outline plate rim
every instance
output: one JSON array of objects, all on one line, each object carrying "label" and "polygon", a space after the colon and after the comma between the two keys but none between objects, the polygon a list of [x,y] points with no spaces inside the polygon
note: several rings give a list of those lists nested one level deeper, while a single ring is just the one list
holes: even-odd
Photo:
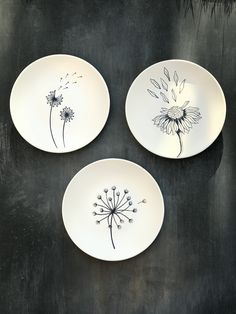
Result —
[{"label": "plate rim", "polygon": [[[15,80],[13,85],[12,86],[9,99],[9,107],[11,119],[12,122],[19,135],[30,145],[44,152],[55,154],[64,154],[76,151],[83,148],[91,143],[97,138],[104,128],[108,120],[110,112],[110,95],[108,87],[106,82],[101,73],[89,62],[84,59],[74,55],[68,54],[58,53],[60,54],[52,54],[41,57],[33,61],[24,67],[23,69],[18,75]],[[71,58],[78,59],[86,64],[90,67],[96,72],[103,83],[104,85],[107,96],[107,112],[103,123],[101,128],[94,138],[93,137],[90,141],[83,145],[77,148],[64,151],[55,151],[47,150],[42,148],[37,145],[33,144],[27,140],[26,139],[21,133],[14,122],[12,110],[12,97],[14,91],[15,85],[24,73],[27,70],[34,64],[44,59],[54,58],[55,57],[67,57]]]},{"label": "plate rim", "polygon": [[[159,235],[162,229],[163,223],[164,223],[165,213],[165,205],[164,198],[162,192],[158,183],[150,173],[150,172],[138,164],[132,161],[126,159],[120,158],[106,158],[102,159],[96,160],[88,164],[82,168],[72,177],[67,185],[63,195],[61,208],[62,207],[61,211],[63,224],[67,234],[69,238],[74,244],[76,248],[80,250],[87,255],[96,259],[101,260],[107,262],[115,262],[124,261],[135,257],[139,255],[145,251],[152,245]],[[88,253],[79,247],[71,237],[66,226],[64,218],[64,209],[63,211],[65,200],[65,196],[68,190],[70,185],[75,179],[78,174],[83,171],[86,171],[89,167],[99,163],[105,162],[108,161],[120,161],[125,163],[134,165],[138,168],[140,169],[150,177],[157,188],[160,195],[163,212],[161,222],[154,238],[145,249],[136,254],[134,254],[130,256],[125,258],[109,259],[105,259]]]},{"label": "plate rim", "polygon": [[[188,60],[182,59],[166,59],[158,62],[154,63],[147,67],[138,74],[133,80],[128,90],[125,101],[125,111],[126,121],[130,131],[133,136],[138,143],[148,151],[152,153],[157,156],[168,159],[178,160],[183,159],[190,158],[199,154],[206,150],[209,147],[214,143],[222,131],[226,120],[226,114],[227,110],[226,105],[226,101],[224,93],[222,88],[218,81],[207,69],[200,65],[194,62]],[[158,155],[154,150],[147,148],[144,144],[139,141],[132,131],[131,126],[130,126],[127,112],[127,108],[128,98],[131,88],[133,84],[141,75],[152,67],[156,65],[165,62],[177,62],[188,63],[199,68],[207,73],[215,82],[218,87],[222,97],[223,102],[224,115],[222,120],[222,124],[220,128],[220,130],[216,135],[211,142],[202,149],[199,152],[182,157],[172,157],[164,155],[158,153]]]}]

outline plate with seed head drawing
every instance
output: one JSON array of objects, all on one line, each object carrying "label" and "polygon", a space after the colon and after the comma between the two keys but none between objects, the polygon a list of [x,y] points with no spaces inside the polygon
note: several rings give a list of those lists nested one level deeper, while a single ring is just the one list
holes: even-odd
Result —
[{"label": "plate with seed head drawing", "polygon": [[183,60],[167,60],[155,64],[149,67],[139,74],[132,84],[128,92],[126,100],[126,116],[129,127],[132,133],[138,142],[148,150],[157,155],[169,158],[186,158],[200,153],[213,143],[223,128],[226,114],[226,106],[224,94],[217,80],[204,68],[192,62]]},{"label": "plate with seed head drawing", "polygon": [[103,128],[108,117],[110,104],[108,89],[104,80],[99,72],[90,64],[84,60],[75,56],[63,55],[52,55],[36,60],[25,68],[20,74],[16,80],[12,89],[10,99],[10,110],[12,119],[15,126],[18,131],[25,140],[32,145],[44,151],[56,153],[63,153],[76,150],[90,143],[100,132]]},{"label": "plate with seed head drawing", "polygon": [[157,236],[161,228],[164,217],[164,204],[162,194],[157,183],[151,175],[144,169],[140,166],[132,162],[121,159],[103,159],[90,164],[78,172],[72,179],[66,189],[63,200],[62,207],[62,214],[65,227],[72,241],[83,251],[89,255],[99,259],[110,261],[115,261],[127,259],[135,256],[143,251],[150,246]]}]

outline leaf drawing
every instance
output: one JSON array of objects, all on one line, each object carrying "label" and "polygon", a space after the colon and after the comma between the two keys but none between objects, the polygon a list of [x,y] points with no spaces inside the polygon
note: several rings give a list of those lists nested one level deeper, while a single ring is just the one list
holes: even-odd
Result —
[{"label": "leaf drawing", "polygon": [[155,87],[159,89],[161,89],[161,87],[159,83],[154,79],[150,79],[150,81],[154,86]]},{"label": "leaf drawing", "polygon": [[149,89],[147,89],[147,90],[151,96],[157,98],[158,99],[159,98],[156,93]]},{"label": "leaf drawing", "polygon": [[185,84],[186,79],[184,79],[181,83],[179,89],[179,93],[181,93],[183,91]]},{"label": "leaf drawing", "polygon": [[182,104],[182,108],[184,108],[188,105],[190,101],[185,101],[183,105]]},{"label": "leaf drawing", "polygon": [[167,97],[164,93],[160,92],[160,94],[162,97],[163,101],[169,103],[169,99]]},{"label": "leaf drawing", "polygon": [[168,85],[161,77],[161,80],[162,86],[164,90],[168,91]]},{"label": "leaf drawing", "polygon": [[176,85],[177,87],[179,79],[179,78],[177,73],[175,70],[173,78]]},{"label": "leaf drawing", "polygon": [[176,102],[177,99],[175,91],[173,89],[171,90],[172,94],[172,99]]},{"label": "leaf drawing", "polygon": [[170,77],[168,69],[165,67],[164,68],[164,73],[168,80],[169,81],[170,81]]}]

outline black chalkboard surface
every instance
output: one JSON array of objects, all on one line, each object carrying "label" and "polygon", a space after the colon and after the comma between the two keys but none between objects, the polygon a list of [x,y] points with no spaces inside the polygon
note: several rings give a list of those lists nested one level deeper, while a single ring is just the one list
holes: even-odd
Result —
[{"label": "black chalkboard surface", "polygon": [[[236,18],[236,5],[234,1],[163,1],[141,1],[30,0],[0,0],[0,11],[0,182],[0,313],[5,314],[47,314],[92,314],[128,313],[142,314],[199,313],[230,314],[236,312],[236,241],[236,211],[235,181],[236,139],[234,134],[236,111],[234,101],[236,90],[236,51],[235,40]],[[142,254],[132,259],[121,262],[104,262],[88,256],[78,249],[69,238],[63,226],[61,208],[63,193],[72,176],[90,162],[107,157],[124,158],[136,162],[149,171],[158,182],[165,198],[165,221],[157,240]],[[223,131],[218,138],[206,151],[189,159],[172,160],[159,157],[145,150],[134,138],[128,128],[125,118],[125,101],[127,92],[134,78],[149,65],[172,58],[186,59],[197,63],[209,70],[220,83],[225,93],[227,105],[227,116]],[[101,72],[109,88],[111,99],[111,108],[107,124],[97,139],[82,149],[68,154],[50,154],[34,148],[21,138],[12,123],[9,110],[9,99],[12,86],[19,73],[31,62],[41,57],[56,53],[71,54],[83,58],[92,64]]]}]

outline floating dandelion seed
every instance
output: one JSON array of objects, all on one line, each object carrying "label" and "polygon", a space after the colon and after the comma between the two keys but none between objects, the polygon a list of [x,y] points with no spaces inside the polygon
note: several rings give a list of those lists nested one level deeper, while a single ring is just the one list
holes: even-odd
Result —
[{"label": "floating dandelion seed", "polygon": [[57,107],[61,104],[63,100],[63,96],[62,95],[56,96],[56,90],[48,92],[50,94],[46,96],[47,102],[50,106],[49,122],[49,126],[52,139],[55,146],[57,149],[57,145],[56,143],[53,135],[51,122],[52,118],[52,111],[53,107]]},{"label": "floating dandelion seed", "polygon": [[109,229],[112,246],[115,250],[115,246],[113,236],[113,228],[115,225],[119,231],[122,227],[121,225],[126,221],[133,224],[133,219],[129,217],[130,213],[137,213],[137,208],[130,208],[134,204],[131,200],[131,196],[128,195],[129,191],[125,188],[121,197],[121,192],[117,191],[117,186],[112,186],[110,191],[106,188],[103,190],[105,194],[104,196],[98,194],[97,198],[101,203],[94,203],[93,206],[98,208],[99,206],[100,212],[94,211],[91,213],[95,216],[101,216],[100,219],[96,220],[96,224],[100,224],[103,221],[107,221],[107,225]]},{"label": "floating dandelion seed", "polygon": [[64,135],[65,131],[65,125],[66,123],[71,121],[71,119],[72,121],[74,117],[74,113],[73,110],[69,107],[64,107],[62,111],[60,111],[60,114],[61,120],[65,121],[63,122],[63,126],[62,133],[64,148],[65,146],[65,139]]},{"label": "floating dandelion seed", "polygon": [[[180,106],[175,104],[178,99],[178,95],[182,94],[185,87],[186,79],[180,80],[178,73],[175,70],[173,77],[174,85],[171,89],[170,96],[166,93],[170,90],[168,84],[171,84],[170,74],[168,70],[164,67],[164,74],[168,79],[168,83],[161,78],[160,79],[161,85],[155,79],[150,79],[152,85],[160,90],[162,85],[162,91],[160,91],[160,95],[163,101],[169,104],[172,101],[174,101],[174,105],[169,108],[165,107],[162,107],[159,115],[153,118],[152,120],[155,126],[159,127],[162,132],[168,134],[177,135],[179,140],[180,150],[177,156],[178,158],[182,153],[183,149],[183,145],[182,136],[187,133],[191,130],[194,124],[198,124],[199,120],[202,118],[198,107],[189,106],[190,101],[186,101]],[[158,95],[154,91],[147,89],[149,94],[157,99],[159,99]]]}]

